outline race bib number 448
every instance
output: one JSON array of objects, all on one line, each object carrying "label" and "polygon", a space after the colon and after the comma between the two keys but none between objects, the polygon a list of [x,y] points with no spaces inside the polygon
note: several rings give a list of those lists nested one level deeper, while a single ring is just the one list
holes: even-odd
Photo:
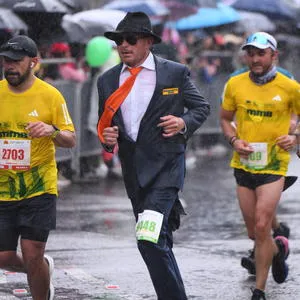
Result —
[{"label": "race bib number 448", "polygon": [[160,233],[164,216],[160,213],[155,211],[149,210],[145,210],[144,212],[139,214],[138,216],[138,220],[136,226],[136,236],[137,240],[144,240],[149,241],[155,243],[157,243],[159,238]]},{"label": "race bib number 448", "polygon": [[0,169],[26,170],[30,169],[30,154],[31,140],[9,140],[11,139],[4,140],[0,139]]}]

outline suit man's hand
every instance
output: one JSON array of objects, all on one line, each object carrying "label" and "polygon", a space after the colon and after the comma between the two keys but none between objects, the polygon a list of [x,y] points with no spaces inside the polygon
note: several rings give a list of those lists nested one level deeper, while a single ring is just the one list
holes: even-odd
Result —
[{"label": "suit man's hand", "polygon": [[171,115],[167,115],[160,118],[161,121],[157,126],[162,128],[163,130],[163,137],[171,137],[177,134],[181,131],[185,129],[185,123],[183,119],[182,118]]},{"label": "suit man's hand", "polygon": [[119,133],[117,125],[112,127],[108,127],[103,130],[103,137],[106,145],[111,146],[115,146],[117,144],[117,140],[119,136]]}]

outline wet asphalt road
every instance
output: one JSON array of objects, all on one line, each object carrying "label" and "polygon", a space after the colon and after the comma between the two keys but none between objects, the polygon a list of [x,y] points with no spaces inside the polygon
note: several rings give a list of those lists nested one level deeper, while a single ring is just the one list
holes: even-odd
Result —
[{"label": "wet asphalt road", "polygon": [[[92,184],[73,184],[59,193],[57,229],[51,234],[46,252],[54,258],[56,267],[53,280],[56,290],[55,299],[86,300],[94,299],[125,300],[156,299],[148,273],[136,247],[134,236],[134,221],[129,203],[121,180],[101,179]],[[253,244],[248,240],[235,195],[235,184],[229,164],[229,157],[198,156],[196,166],[188,171],[184,190],[181,196],[186,205],[187,216],[183,216],[181,228],[174,235],[174,251],[182,273],[189,299],[204,300],[242,300],[251,299],[250,288],[254,286],[254,278],[249,276],[245,270],[240,267],[240,259]],[[267,286],[268,300],[300,300],[300,277],[300,211],[299,206],[300,180],[283,194],[279,209],[280,220],[288,223],[291,228],[290,246],[291,253],[288,259],[290,270],[287,282],[280,285],[276,284],[270,274]],[[25,274],[9,274],[1,273],[0,278],[0,300],[19,299],[12,295],[13,288],[27,288]],[[293,156],[289,171],[289,175],[298,175],[300,168],[300,160]],[[29,295],[24,295],[20,299],[31,299]]]}]

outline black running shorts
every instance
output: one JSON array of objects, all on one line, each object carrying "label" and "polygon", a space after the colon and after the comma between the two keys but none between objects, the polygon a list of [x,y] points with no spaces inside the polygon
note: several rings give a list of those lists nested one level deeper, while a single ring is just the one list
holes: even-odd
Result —
[{"label": "black running shorts", "polygon": [[278,180],[283,177],[282,175],[266,174],[256,174],[245,171],[244,170],[235,168],[234,170],[234,174],[237,184],[240,186],[246,187],[252,190],[254,190],[258,187],[262,185],[277,181]]},{"label": "black running shorts", "polygon": [[50,230],[56,228],[56,195],[52,194],[44,194],[19,201],[0,201],[0,251],[13,251],[17,249],[18,239],[20,235],[22,239],[26,239],[43,242],[47,241]]}]

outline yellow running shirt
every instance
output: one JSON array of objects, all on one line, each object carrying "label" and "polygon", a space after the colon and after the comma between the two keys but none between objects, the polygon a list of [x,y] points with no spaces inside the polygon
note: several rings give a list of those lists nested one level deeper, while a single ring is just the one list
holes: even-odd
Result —
[{"label": "yellow running shirt", "polygon": [[31,88],[20,94],[9,91],[7,80],[0,81],[0,201],[9,201],[25,199],[45,193],[57,194],[57,171],[55,157],[55,148],[52,137],[30,138],[26,129],[28,122],[40,121],[57,127],[61,130],[65,130],[74,131],[74,127],[68,111],[64,98],[58,90],[49,84],[37,78]]},{"label": "yellow running shirt", "polygon": [[300,85],[295,81],[278,72],[274,80],[263,85],[258,85],[251,81],[249,77],[249,71],[230,78],[225,86],[222,98],[222,107],[228,111],[236,111],[237,137],[251,143],[255,151],[245,160],[241,159],[238,153],[235,150],[231,162],[231,167],[241,169],[253,173],[263,173],[285,175],[287,171],[290,154],[276,145],[275,140],[280,136],[288,134],[290,123],[291,112],[300,115]]}]

